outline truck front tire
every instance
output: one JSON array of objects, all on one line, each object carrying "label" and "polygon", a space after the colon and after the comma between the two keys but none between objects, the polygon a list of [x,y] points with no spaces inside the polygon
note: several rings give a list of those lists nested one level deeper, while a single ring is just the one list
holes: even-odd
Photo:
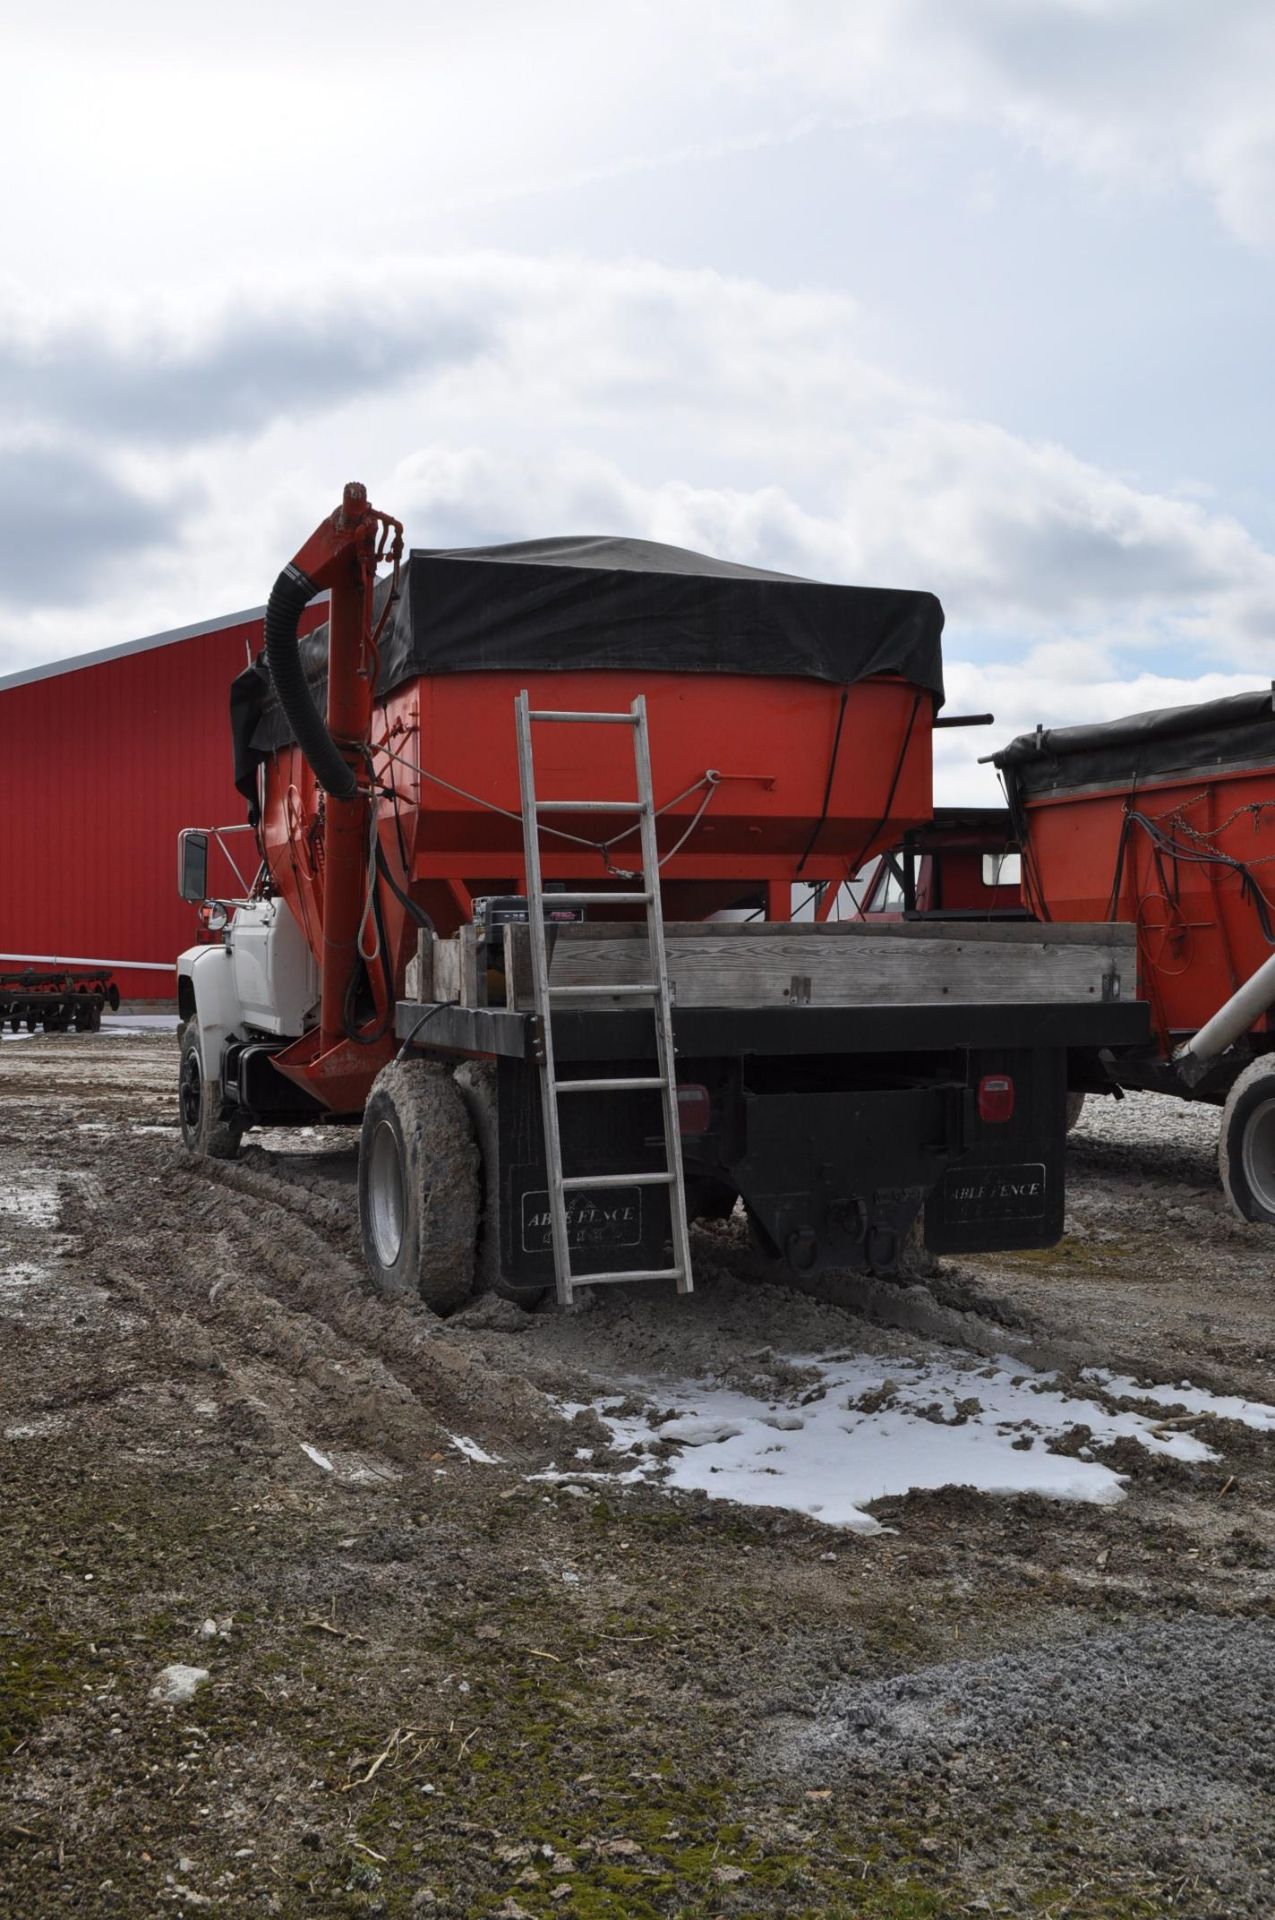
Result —
[{"label": "truck front tire", "polygon": [[1234,1213],[1242,1220],[1275,1226],[1275,1057],[1264,1056],[1251,1062],[1233,1083],[1223,1111],[1219,1141],[1219,1170],[1225,1195]]},{"label": "truck front tire", "polygon": [[467,1108],[451,1077],[438,1068],[421,1062],[395,1061],[378,1075],[364,1110],[359,1157],[359,1215],[365,1259],[375,1288],[388,1298],[423,1300],[435,1312],[446,1315],[464,1304],[473,1290],[479,1222],[478,1152]]},{"label": "truck front tire", "polygon": [[179,1122],[183,1142],[190,1152],[214,1159],[233,1160],[238,1156],[243,1129],[235,1120],[224,1118],[220,1087],[209,1085],[205,1077],[198,1020],[192,1016],[182,1030],[179,1061]]}]

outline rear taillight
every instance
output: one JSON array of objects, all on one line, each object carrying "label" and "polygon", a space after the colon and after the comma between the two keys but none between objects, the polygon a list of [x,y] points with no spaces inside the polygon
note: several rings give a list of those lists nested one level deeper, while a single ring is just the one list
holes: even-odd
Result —
[{"label": "rear taillight", "polygon": [[1015,1099],[1014,1082],[1010,1076],[998,1074],[983,1076],[978,1085],[977,1094],[978,1115],[981,1121],[988,1124],[999,1124],[1007,1122],[1013,1118]]},{"label": "rear taillight", "polygon": [[707,1087],[691,1083],[677,1086],[677,1101],[679,1130],[682,1135],[700,1135],[708,1131],[711,1120],[711,1103]]}]

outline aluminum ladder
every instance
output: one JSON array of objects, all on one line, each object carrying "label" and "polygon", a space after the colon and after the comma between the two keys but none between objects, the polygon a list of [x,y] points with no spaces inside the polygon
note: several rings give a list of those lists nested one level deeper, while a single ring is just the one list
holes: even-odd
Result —
[{"label": "aluminum ladder", "polygon": [[[535,710],[525,689],[516,704],[522,814],[534,1000],[541,1030],[541,1092],[557,1301],[570,1305],[575,1286],[673,1279],[679,1293],[690,1293],[693,1285],[677,1103],[670,991],[665,946],[645,698],[639,694],[626,712]],[[633,984],[551,984],[540,852],[540,818],[550,814],[637,814],[640,828],[641,891],[554,891],[553,905],[643,905],[648,938],[649,978]],[[665,1186],[669,1196],[673,1265],[663,1268],[639,1268],[602,1272],[574,1272],[570,1261],[567,1197],[588,1189]],[[663,1170],[585,1175],[563,1174],[559,1099],[582,1093],[624,1093],[657,1089],[662,1097],[665,1161]],[[654,1019],[657,1071],[654,1075],[559,1079],[556,1072],[551,1011],[565,1001],[611,1000],[617,998],[649,1003]],[[546,724],[628,727],[633,744],[637,791],[636,800],[538,799],[535,783],[532,726]]]}]

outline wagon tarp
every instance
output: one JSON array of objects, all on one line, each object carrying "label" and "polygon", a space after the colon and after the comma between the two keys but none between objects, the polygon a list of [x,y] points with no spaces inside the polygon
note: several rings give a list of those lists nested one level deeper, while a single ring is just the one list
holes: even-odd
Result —
[{"label": "wagon tarp", "polygon": [[[378,696],[418,676],[501,670],[523,672],[610,670],[810,678],[847,686],[877,674],[895,674],[943,699],[940,602],[927,592],[826,584],[737,564],[668,545],[630,538],[578,536],[468,549],[412,550],[402,570],[399,601],[382,640]],[[237,786],[251,799],[256,765],[264,754],[292,738],[261,659],[236,680],[231,703]],[[301,643],[302,660],[320,712],[325,700],[327,629],[323,625]]]},{"label": "wagon tarp", "polygon": [[1145,712],[1104,723],[1038,731],[1020,736],[994,756],[994,764],[1003,771],[1021,796],[1027,798],[1088,788],[1133,787],[1148,780],[1181,775],[1204,777],[1220,769],[1269,764],[1275,769],[1275,709],[1270,688],[1199,704]]}]

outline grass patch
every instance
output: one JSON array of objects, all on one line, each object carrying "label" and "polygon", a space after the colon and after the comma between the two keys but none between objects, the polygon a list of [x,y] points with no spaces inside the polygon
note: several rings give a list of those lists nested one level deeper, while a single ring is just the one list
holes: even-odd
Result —
[{"label": "grass patch", "polygon": [[91,1659],[84,1647],[46,1622],[34,1622],[20,1638],[0,1638],[0,1768],[10,1761],[46,1718],[66,1709],[84,1685]]}]

